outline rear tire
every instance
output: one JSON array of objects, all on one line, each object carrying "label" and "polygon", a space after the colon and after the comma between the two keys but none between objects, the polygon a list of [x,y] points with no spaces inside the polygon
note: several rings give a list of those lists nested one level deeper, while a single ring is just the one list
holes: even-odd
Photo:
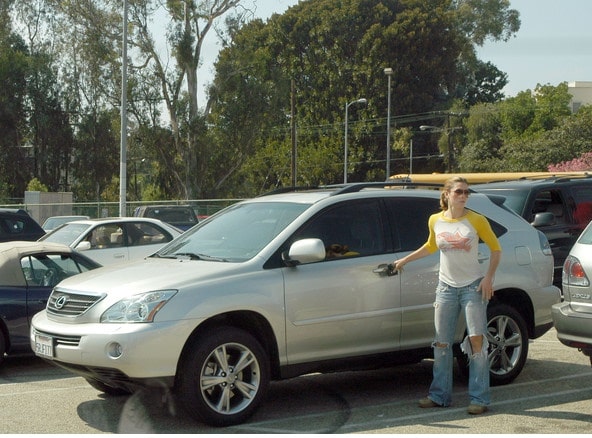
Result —
[{"label": "rear tire", "polygon": [[182,362],[178,376],[176,390],[183,408],[198,421],[214,426],[228,426],[242,423],[254,413],[263,399],[269,384],[269,359],[258,341],[246,331],[232,327],[221,327],[216,329],[214,334],[196,338],[193,342]]},{"label": "rear tire", "polygon": [[[509,384],[520,374],[525,364],[528,353],[528,333],[526,324],[522,316],[511,306],[501,303],[488,306],[488,329],[487,338],[489,343],[490,385],[495,386]],[[456,357],[460,371],[467,378],[469,373],[468,358],[464,353]]]}]

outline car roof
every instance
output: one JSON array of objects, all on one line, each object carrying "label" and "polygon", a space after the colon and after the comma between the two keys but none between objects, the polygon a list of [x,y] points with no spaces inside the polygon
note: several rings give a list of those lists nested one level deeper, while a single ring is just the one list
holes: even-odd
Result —
[{"label": "car roof", "polygon": [[470,185],[476,190],[499,189],[503,188],[508,189],[516,189],[529,190],[533,187],[571,185],[584,183],[587,184],[592,184],[592,175],[577,177],[554,177],[542,179],[528,179],[528,178],[510,181],[495,182]]},{"label": "car roof", "polygon": [[417,196],[440,197],[439,189],[444,185],[437,183],[419,183],[395,181],[388,181],[386,182],[372,182],[339,184],[314,187],[289,187],[276,190],[242,202],[244,203],[261,202],[285,202],[309,204],[313,204],[330,197],[337,198],[342,195],[354,195],[354,197],[363,197],[369,194],[388,197],[393,195],[400,196]]},{"label": "car roof", "polygon": [[49,253],[73,253],[72,249],[66,245],[54,243],[42,242],[14,241],[0,243],[0,286],[25,286],[26,283],[20,263],[20,259],[25,256],[44,252]]},{"label": "car roof", "polygon": [[171,226],[158,219],[149,218],[141,217],[107,217],[105,218],[100,218],[82,219],[68,222],[68,224],[80,224],[93,225],[101,223],[106,223],[104,224],[119,222],[149,222],[161,225]]},{"label": "car roof", "polygon": [[17,208],[0,208],[0,213],[4,213],[20,215],[24,215],[29,216],[29,215],[26,210]]}]

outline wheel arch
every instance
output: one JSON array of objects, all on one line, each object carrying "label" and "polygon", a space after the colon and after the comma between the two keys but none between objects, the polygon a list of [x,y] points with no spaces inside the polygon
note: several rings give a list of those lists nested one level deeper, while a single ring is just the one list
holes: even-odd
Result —
[{"label": "wheel arch", "polygon": [[206,320],[195,329],[186,341],[177,365],[177,375],[179,369],[192,345],[201,337],[206,336],[210,332],[220,327],[233,327],[241,329],[254,336],[268,355],[270,371],[272,379],[278,379],[280,375],[279,372],[279,355],[276,337],[267,319],[260,314],[253,311],[234,311],[217,315]]},{"label": "wheel arch", "polygon": [[525,291],[513,288],[512,288],[495,291],[494,297],[489,304],[492,305],[499,303],[508,305],[515,309],[522,317],[527,325],[528,335],[530,339],[534,339],[534,308],[531,299]]}]

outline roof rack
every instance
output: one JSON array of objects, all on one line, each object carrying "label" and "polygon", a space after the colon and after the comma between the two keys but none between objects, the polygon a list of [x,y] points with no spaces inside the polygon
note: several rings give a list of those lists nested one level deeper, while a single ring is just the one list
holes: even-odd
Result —
[{"label": "roof rack", "polygon": [[441,188],[444,184],[439,183],[412,182],[399,180],[397,181],[373,182],[334,184],[315,186],[297,186],[281,187],[257,196],[258,197],[301,191],[318,190],[335,190],[329,195],[331,196],[350,193],[355,193],[367,188],[377,188],[400,187],[411,188],[424,187]]},{"label": "roof rack", "polygon": [[260,197],[278,194],[288,193],[292,192],[308,190],[315,190],[321,188],[318,186],[290,186],[286,187],[281,187],[259,195],[256,197]]},{"label": "roof rack", "polygon": [[592,173],[585,171],[584,172],[564,173],[545,175],[537,175],[520,177],[518,180],[544,180],[548,181],[552,180],[556,182],[563,181],[569,181],[575,179],[592,178]]},{"label": "roof rack", "polygon": [[329,186],[330,187],[339,188],[330,195],[332,196],[342,194],[358,192],[366,188],[376,188],[399,187],[410,187],[414,188],[419,187],[435,187],[439,188],[444,186],[440,183],[424,183],[399,181],[395,182],[391,181],[386,181],[384,182],[374,182],[354,183]]}]

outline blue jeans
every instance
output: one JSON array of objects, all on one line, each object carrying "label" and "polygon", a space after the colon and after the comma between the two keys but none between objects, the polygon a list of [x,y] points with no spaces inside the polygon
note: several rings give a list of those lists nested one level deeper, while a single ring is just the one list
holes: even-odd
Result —
[{"label": "blue jeans", "polygon": [[435,340],[433,344],[434,352],[433,379],[428,396],[433,401],[443,406],[449,406],[452,400],[453,378],[453,356],[452,349],[459,315],[464,309],[468,335],[473,336],[483,335],[483,346],[481,351],[473,353],[467,336],[461,344],[461,349],[469,356],[469,395],[471,404],[487,406],[490,402],[489,377],[488,342],[486,337],[487,329],[487,302],[477,290],[480,279],[467,286],[456,288],[440,282],[436,290],[435,313]]}]

